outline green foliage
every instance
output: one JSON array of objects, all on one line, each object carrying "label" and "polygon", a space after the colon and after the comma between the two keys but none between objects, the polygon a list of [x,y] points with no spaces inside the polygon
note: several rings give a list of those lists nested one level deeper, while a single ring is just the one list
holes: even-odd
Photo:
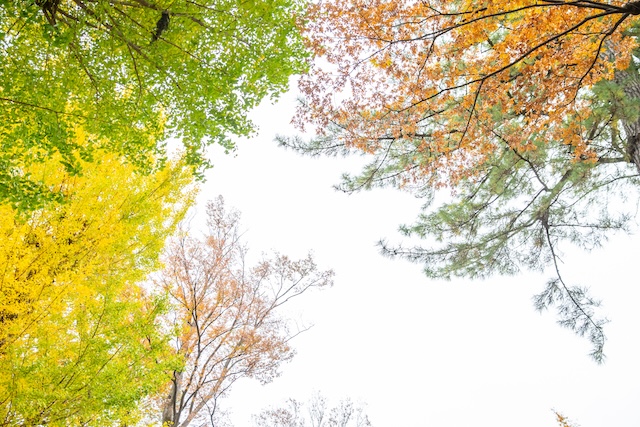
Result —
[{"label": "green foliage", "polygon": [[[97,149],[124,154],[129,162],[146,173],[162,165],[166,138],[180,138],[186,149],[186,159],[198,174],[209,165],[204,155],[206,145],[218,143],[232,150],[231,135],[248,135],[254,130],[245,113],[266,97],[274,97],[286,90],[289,76],[306,69],[307,54],[296,29],[296,22],[304,4],[300,0],[244,1],[135,0],[130,2],[50,0],[45,1],[20,0],[0,3],[0,113],[3,118],[0,128],[0,201],[8,201],[22,210],[32,210],[61,197],[44,185],[40,177],[28,174],[29,166],[57,155],[67,171],[75,176],[82,173],[82,162],[92,160]],[[73,137],[79,124],[91,135],[87,145],[78,145]],[[164,15],[169,19],[166,28],[159,32],[159,22]]]}]

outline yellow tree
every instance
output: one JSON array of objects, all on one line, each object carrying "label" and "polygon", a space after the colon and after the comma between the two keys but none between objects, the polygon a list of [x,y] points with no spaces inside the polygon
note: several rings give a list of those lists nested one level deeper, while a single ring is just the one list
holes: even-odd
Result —
[{"label": "yellow tree", "polygon": [[[605,337],[601,329],[606,320],[594,316],[596,303],[581,287],[567,284],[559,271],[560,241],[570,241],[588,249],[599,245],[610,230],[624,229],[632,213],[611,209],[611,202],[635,193],[640,162],[640,81],[637,59],[631,54],[637,45],[639,3],[623,1],[574,1],[552,0],[490,1],[453,0],[445,1],[354,0],[318,3],[310,8],[306,37],[309,46],[319,58],[309,74],[301,79],[300,86],[307,99],[295,119],[299,125],[312,124],[320,135],[309,143],[290,138],[282,143],[312,154],[368,153],[373,159],[360,175],[347,177],[342,188],[348,192],[389,184],[426,198],[425,210],[415,224],[401,228],[405,234],[428,240],[428,246],[407,248],[382,246],[385,253],[422,263],[429,277],[482,277],[492,273],[515,274],[523,268],[540,270],[551,267],[553,277],[535,301],[539,310],[556,304],[560,323],[591,339],[594,359],[602,360]],[[450,202],[432,206],[434,191],[444,188],[452,189]]]},{"label": "yellow tree", "polygon": [[[111,425],[133,422],[140,416],[139,404],[145,396],[157,390],[166,380],[168,372],[178,366],[169,346],[168,336],[161,331],[160,315],[167,309],[166,299],[148,294],[139,284],[152,271],[160,267],[158,257],[166,239],[183,216],[192,199],[192,176],[183,162],[171,162],[160,172],[149,175],[136,174],[135,168],[114,154],[103,154],[97,162],[83,164],[83,176],[71,176],[55,157],[26,171],[66,196],[66,203],[46,205],[25,219],[7,205],[0,206],[0,380],[0,425]],[[76,135],[84,135],[82,129],[76,129]]]},{"label": "yellow tree", "polygon": [[184,359],[185,367],[175,371],[166,397],[161,401],[162,421],[170,425],[185,427],[194,423],[215,425],[220,413],[218,400],[240,377],[256,378],[265,384],[277,376],[279,366],[295,354],[288,341],[300,331],[291,329],[288,321],[277,312],[282,305],[312,288],[321,288],[332,284],[333,271],[320,271],[311,257],[295,261],[279,254],[260,262],[251,269],[246,266],[245,256],[247,250],[241,240],[238,211],[226,212],[221,197],[207,205],[208,233],[200,239],[183,233],[171,242],[165,257],[166,268],[157,282],[171,295],[175,319],[179,332],[176,342],[177,353]]}]

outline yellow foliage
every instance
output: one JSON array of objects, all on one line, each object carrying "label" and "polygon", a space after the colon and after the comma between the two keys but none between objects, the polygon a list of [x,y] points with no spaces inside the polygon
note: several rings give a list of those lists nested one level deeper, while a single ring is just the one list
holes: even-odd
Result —
[{"label": "yellow foliage", "polygon": [[163,351],[168,350],[158,331],[156,321],[163,302],[151,298],[140,286],[150,272],[160,268],[158,258],[166,240],[193,201],[192,173],[179,161],[171,161],[161,170],[149,175],[140,174],[119,156],[106,153],[94,162],[83,164],[82,176],[70,176],[56,158],[29,168],[28,172],[42,180],[48,187],[66,194],[65,203],[49,204],[26,218],[21,217],[9,205],[0,206],[0,348],[0,418],[15,424],[71,425],[77,423],[100,424],[103,416],[121,420],[133,416],[136,401],[164,380]]}]

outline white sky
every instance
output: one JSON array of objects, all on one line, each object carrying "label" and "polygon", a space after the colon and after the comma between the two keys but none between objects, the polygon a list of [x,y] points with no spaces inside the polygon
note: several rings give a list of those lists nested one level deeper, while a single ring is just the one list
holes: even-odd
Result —
[{"label": "white sky", "polygon": [[603,310],[612,322],[607,325],[606,364],[598,367],[587,355],[591,344],[557,325],[554,312],[539,314],[533,308],[531,297],[543,289],[547,275],[525,274],[514,277],[498,277],[483,281],[432,281],[421,274],[421,266],[382,257],[374,243],[381,238],[399,242],[397,226],[415,219],[422,201],[393,189],[346,195],[332,189],[344,171],[358,172],[362,159],[307,158],[281,148],[272,140],[276,134],[296,134],[289,121],[293,114],[295,94],[289,93],[277,105],[263,104],[252,116],[260,127],[259,137],[240,142],[236,155],[226,156],[219,150],[211,150],[215,168],[209,172],[199,200],[201,214],[206,201],[222,193],[228,206],[241,210],[246,240],[254,256],[272,249],[297,258],[312,250],[320,268],[336,270],[334,288],[306,295],[293,307],[302,318],[316,326],[292,342],[299,354],[282,368],[283,375],[265,387],[249,380],[237,383],[226,402],[236,427],[251,427],[250,416],[269,405],[282,405],[289,396],[304,401],[316,390],[331,398],[349,397],[366,403],[369,417],[374,427],[513,427],[555,426],[553,407],[585,427],[640,427],[640,308],[640,292],[637,266],[640,243],[635,236],[616,235],[602,250],[588,254],[566,247],[564,279],[590,287],[594,296],[604,300]]}]

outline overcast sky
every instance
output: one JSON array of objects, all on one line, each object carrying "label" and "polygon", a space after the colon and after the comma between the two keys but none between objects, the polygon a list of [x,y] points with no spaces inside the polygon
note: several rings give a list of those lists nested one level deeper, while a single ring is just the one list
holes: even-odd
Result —
[{"label": "overcast sky", "polygon": [[272,249],[299,258],[312,250],[320,267],[336,270],[335,285],[330,289],[305,295],[293,308],[295,314],[316,326],[293,341],[297,356],[282,368],[283,375],[265,387],[249,380],[237,383],[226,403],[236,427],[251,427],[251,415],[270,405],[280,405],[289,397],[305,401],[316,389],[331,398],[349,397],[366,403],[371,423],[377,427],[514,427],[555,427],[553,407],[576,421],[583,427],[640,427],[640,334],[640,281],[637,272],[640,243],[636,236],[615,235],[603,249],[589,254],[564,246],[564,279],[590,287],[593,295],[604,300],[603,309],[612,322],[607,325],[606,364],[598,366],[588,357],[589,343],[557,325],[554,313],[536,313],[530,298],[543,289],[547,275],[528,274],[477,281],[432,281],[421,274],[421,266],[382,257],[374,244],[381,238],[399,242],[398,224],[411,222],[418,214],[421,201],[406,193],[390,189],[347,195],[331,189],[345,171],[355,172],[364,159],[306,158],[280,148],[273,140],[276,134],[296,134],[289,122],[293,113],[295,94],[289,93],[276,105],[265,103],[252,116],[261,129],[257,138],[239,141],[236,155],[225,156],[220,149],[210,151],[215,167],[209,173],[198,202],[201,215],[206,201],[222,193],[228,205],[241,211],[246,240],[255,257]]}]

